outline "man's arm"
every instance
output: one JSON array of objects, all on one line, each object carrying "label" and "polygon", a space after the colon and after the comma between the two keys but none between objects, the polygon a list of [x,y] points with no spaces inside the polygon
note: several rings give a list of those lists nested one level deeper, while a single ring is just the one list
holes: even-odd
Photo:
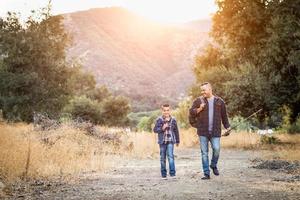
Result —
[{"label": "man's arm", "polygon": [[222,123],[224,127],[224,128],[229,129],[230,127],[230,126],[227,113],[226,108],[225,102],[223,100],[221,108],[221,113]]},{"label": "man's arm", "polygon": [[190,115],[195,116],[200,112],[202,111],[205,105],[205,103],[201,102],[201,100],[202,99],[198,98],[193,102],[192,106],[189,111],[190,113]]},{"label": "man's arm", "polygon": [[174,120],[174,130],[176,142],[177,145],[177,147],[180,142],[180,139],[178,126],[176,120]]}]

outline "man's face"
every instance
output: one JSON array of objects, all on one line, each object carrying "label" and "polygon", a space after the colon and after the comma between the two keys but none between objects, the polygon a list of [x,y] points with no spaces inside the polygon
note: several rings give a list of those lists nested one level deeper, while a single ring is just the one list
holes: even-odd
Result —
[{"label": "man's face", "polygon": [[164,117],[169,117],[170,115],[170,107],[162,107],[162,113]]},{"label": "man's face", "polygon": [[207,84],[202,86],[201,87],[201,95],[206,98],[208,98],[212,96],[212,91],[211,87]]}]

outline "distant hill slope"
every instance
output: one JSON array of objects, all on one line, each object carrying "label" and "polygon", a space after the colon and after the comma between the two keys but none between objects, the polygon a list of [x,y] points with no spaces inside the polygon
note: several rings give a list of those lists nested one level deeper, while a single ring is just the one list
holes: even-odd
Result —
[{"label": "distant hill slope", "polygon": [[131,99],[135,110],[147,110],[152,109],[163,101],[174,103],[178,102],[186,93],[187,89],[194,81],[192,70],[193,59],[198,49],[202,47],[208,38],[207,29],[207,25],[204,26],[204,32],[201,31],[201,24],[195,22],[188,25],[184,24],[180,26],[168,26],[154,22],[134,14],[125,9],[117,7],[101,8],[67,14],[64,15],[66,28],[73,36],[73,46],[68,53],[69,57],[75,57],[80,58],[84,68],[94,74],[98,84],[104,84],[117,94],[126,95]]}]

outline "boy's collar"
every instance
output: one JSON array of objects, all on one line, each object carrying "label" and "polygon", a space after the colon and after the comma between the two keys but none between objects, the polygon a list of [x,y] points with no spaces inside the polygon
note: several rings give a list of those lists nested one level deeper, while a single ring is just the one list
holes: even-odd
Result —
[{"label": "boy's collar", "polygon": [[[162,117],[162,119],[165,119],[166,118],[163,114]],[[170,114],[169,116],[170,120],[172,117]]]}]

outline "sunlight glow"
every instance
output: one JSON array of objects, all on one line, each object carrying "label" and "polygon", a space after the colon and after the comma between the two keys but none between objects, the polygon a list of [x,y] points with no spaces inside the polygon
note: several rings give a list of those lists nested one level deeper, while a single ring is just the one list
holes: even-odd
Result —
[{"label": "sunlight glow", "polygon": [[[66,1],[56,0],[52,0],[53,10],[53,14],[58,14],[78,11],[81,10],[86,10],[92,8],[119,6],[126,8],[140,15],[156,21],[167,23],[176,23],[183,22],[200,19],[209,18],[217,9],[215,3],[214,5],[214,0],[72,0]],[[47,4],[48,0],[0,0],[0,16],[4,16],[7,11],[17,11],[21,12],[22,16],[29,15],[31,9],[36,9],[41,8]]]}]

